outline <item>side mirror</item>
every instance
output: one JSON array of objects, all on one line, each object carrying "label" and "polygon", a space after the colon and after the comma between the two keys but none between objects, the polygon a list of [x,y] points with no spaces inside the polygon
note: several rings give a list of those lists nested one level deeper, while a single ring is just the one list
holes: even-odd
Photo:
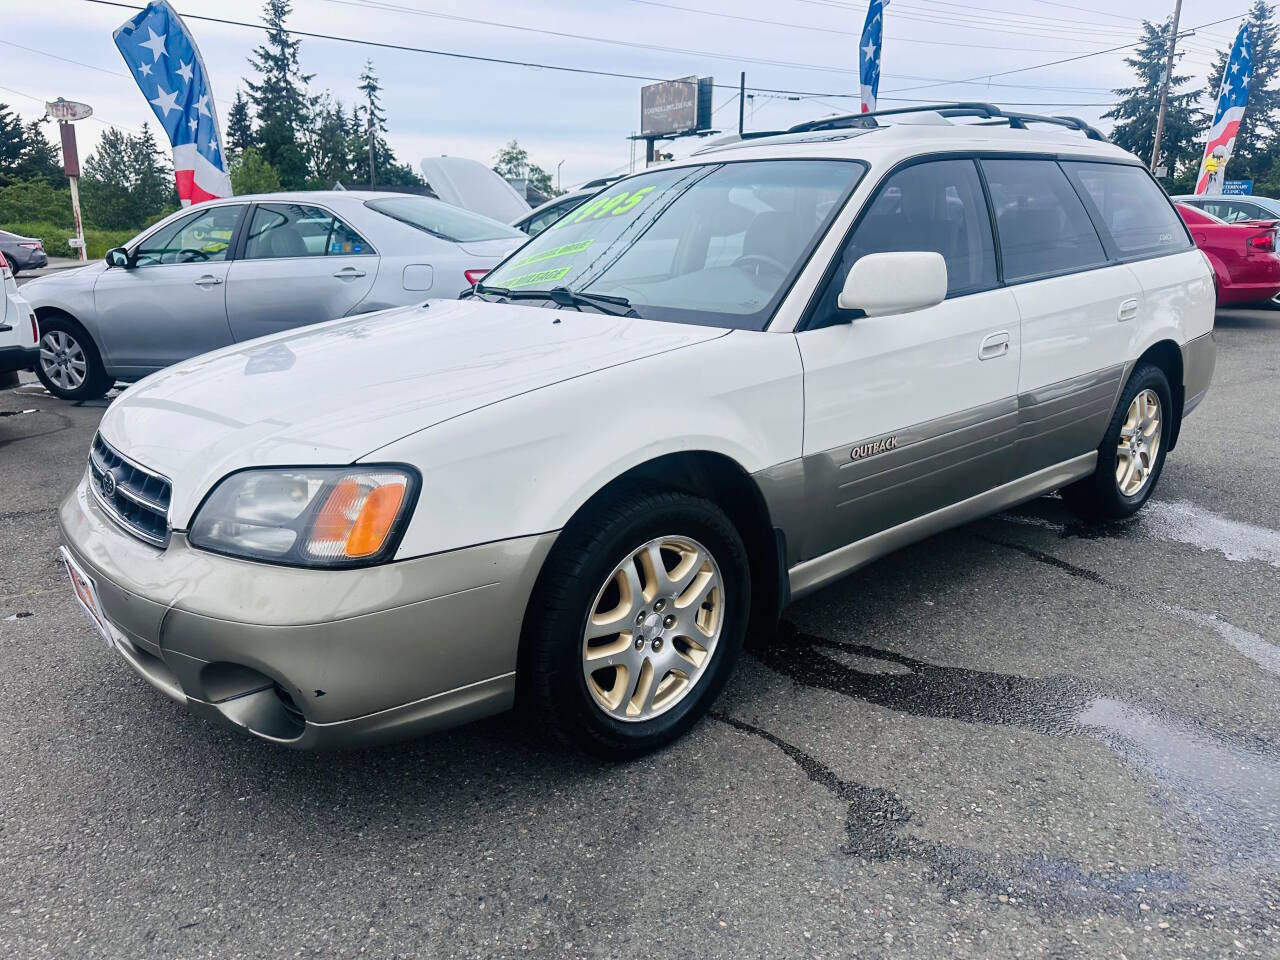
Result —
[{"label": "side mirror", "polygon": [[108,251],[105,256],[105,261],[108,267],[119,267],[128,268],[130,265],[130,260],[128,252],[124,247],[117,247]]},{"label": "side mirror", "polygon": [[869,317],[912,312],[939,304],[945,299],[947,287],[947,269],[943,257],[935,252],[888,252],[866,255],[856,261],[850,270],[838,299],[840,310],[859,310]]}]

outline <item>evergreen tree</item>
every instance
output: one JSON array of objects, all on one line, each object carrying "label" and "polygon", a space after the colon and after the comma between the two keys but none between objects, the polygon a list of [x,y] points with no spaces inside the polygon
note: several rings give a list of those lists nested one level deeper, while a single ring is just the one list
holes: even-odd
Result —
[{"label": "evergreen tree", "polygon": [[24,139],[21,121],[16,114],[10,111],[7,104],[0,102],[0,187],[16,179],[15,174],[23,151]]},{"label": "evergreen tree", "polygon": [[386,139],[387,125],[380,95],[382,89],[371,61],[367,61],[359,79],[359,89],[363,98],[363,105],[359,104],[353,112],[353,125],[358,122],[361,128],[353,133],[357,156],[352,156],[353,165],[361,179],[369,179],[369,137],[373,136],[375,177],[376,183],[384,186],[421,185],[425,182],[412,168],[399,162]]},{"label": "evergreen tree", "polygon": [[[1103,117],[1116,120],[1110,140],[1146,161],[1150,161],[1154,143],[1171,22],[1167,21],[1158,27],[1144,20],[1142,37],[1135,53],[1124,61],[1136,72],[1135,86],[1113,90],[1120,102]],[[1179,92],[1192,78],[1176,72],[1183,53],[1175,53],[1174,71],[1170,79],[1168,101],[1162,139],[1160,163],[1168,167],[1169,175],[1165,184],[1199,163],[1201,148],[1197,140],[1204,130],[1205,116],[1196,105],[1200,95],[1197,91]]]},{"label": "evergreen tree", "polygon": [[341,102],[334,99],[326,92],[319,100],[308,137],[308,154],[310,159],[312,179],[322,188],[331,188],[335,182],[350,182],[361,179],[356,164],[360,154],[360,141],[356,139]]},{"label": "evergreen tree", "polygon": [[23,146],[18,162],[14,170],[14,178],[20,180],[44,180],[56,186],[66,185],[67,181],[64,173],[59,150],[45,134],[40,120],[31,120],[22,127]]},{"label": "evergreen tree", "polygon": [[[1247,18],[1252,50],[1252,68],[1247,106],[1237,134],[1232,157],[1227,172],[1231,179],[1265,177],[1275,164],[1275,154],[1280,127],[1280,89],[1273,86],[1280,70],[1280,49],[1271,4],[1264,0],[1256,0]],[[1211,69],[1203,96],[1208,104],[1215,105],[1230,52],[1230,45],[1220,52]],[[1210,115],[1199,138],[1202,151],[1208,124],[1213,120]]]},{"label": "evergreen tree", "polygon": [[105,131],[96,150],[84,163],[82,180],[85,219],[104,229],[130,230],[139,229],[149,220],[169,208],[178,206],[171,173],[159,150],[149,125],[144,124],[141,134],[131,135],[113,127]]},{"label": "evergreen tree", "polygon": [[257,121],[256,141],[263,158],[276,170],[284,189],[298,189],[308,185],[309,170],[304,145],[303,133],[308,127],[315,104],[305,88],[313,77],[302,73],[298,56],[300,42],[287,32],[285,22],[291,11],[291,0],[266,0],[264,15],[267,29],[267,41],[253,51],[249,61],[261,78],[257,82],[247,81],[249,96]]},{"label": "evergreen tree", "polygon": [[255,138],[248,103],[242,91],[238,89],[228,114],[227,127],[227,143],[232,158],[255,144]]}]

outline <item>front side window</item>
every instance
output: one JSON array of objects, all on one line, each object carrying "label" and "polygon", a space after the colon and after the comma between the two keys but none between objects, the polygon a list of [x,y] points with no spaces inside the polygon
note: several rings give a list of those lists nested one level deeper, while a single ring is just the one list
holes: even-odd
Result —
[{"label": "front side window", "polygon": [[1190,241],[1178,215],[1162,190],[1140,166],[1107,163],[1063,162],[1063,168],[1093,207],[1095,219],[1120,259],[1154,256],[1183,251],[1190,247]]},{"label": "front side window", "polygon": [[133,252],[133,265],[137,267],[165,264],[213,262],[227,260],[237,223],[244,208],[242,204],[217,206],[178,220],[155,232],[140,242]]},{"label": "front side window", "polygon": [[556,288],[623,299],[645,318],[744,329],[763,329],[812,249],[864,171],[861,163],[835,160],[761,160],[662,169],[632,177],[602,192],[540,234],[487,276],[478,291],[517,294],[523,301]]},{"label": "front side window", "polygon": [[1106,257],[1102,244],[1081,200],[1056,162],[1048,160],[982,160],[994,208],[1006,282],[1013,282],[1082,270],[1106,264]]},{"label": "front side window", "polygon": [[974,162],[968,159],[929,161],[911,166],[891,175],[880,188],[854,232],[840,269],[839,283],[832,294],[836,296],[854,262],[865,255],[874,253],[923,251],[941,253],[947,268],[949,298],[993,288],[998,283],[993,238],[988,210]]},{"label": "front side window", "polygon": [[244,255],[246,259],[265,259],[334,256],[367,255],[375,253],[363,239],[339,219],[322,208],[303,204],[259,204],[255,209],[250,224]]}]

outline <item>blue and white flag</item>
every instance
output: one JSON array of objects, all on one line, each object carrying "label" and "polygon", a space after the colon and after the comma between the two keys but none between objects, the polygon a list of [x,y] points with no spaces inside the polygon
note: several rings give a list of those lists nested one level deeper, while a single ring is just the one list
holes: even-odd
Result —
[{"label": "blue and white flag", "polygon": [[1239,30],[1226,65],[1216,106],[1195,189],[1196,195],[1221,193],[1227,164],[1234,149],[1235,139],[1247,105],[1250,80],[1252,75],[1251,44],[1247,21]]},{"label": "blue and white flag", "polygon": [[860,42],[859,56],[861,95],[861,112],[866,113],[876,110],[880,72],[880,65],[883,29],[883,11],[889,0],[871,0]]},{"label": "blue and white flag", "polygon": [[217,117],[207,72],[193,38],[175,10],[164,0],[153,0],[145,9],[114,31],[114,41],[172,144],[175,178],[178,195],[183,206],[232,195]]}]

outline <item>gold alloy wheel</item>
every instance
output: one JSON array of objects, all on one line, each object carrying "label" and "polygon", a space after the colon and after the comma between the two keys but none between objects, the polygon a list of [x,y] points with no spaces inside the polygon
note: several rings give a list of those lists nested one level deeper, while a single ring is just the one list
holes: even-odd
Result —
[{"label": "gold alloy wheel", "polygon": [[631,722],[649,720],[671,709],[691,691],[708,669],[721,633],[725,607],[722,574],[706,547],[686,537],[662,536],[645,543],[619,563],[596,595],[584,634],[582,649],[583,669],[588,689],[598,707],[614,719]]},{"label": "gold alloy wheel", "polygon": [[1122,426],[1117,450],[1116,481],[1120,492],[1127,497],[1137,496],[1148,483],[1156,464],[1162,438],[1161,427],[1161,409],[1158,395],[1152,389],[1144,389],[1133,398]]}]

